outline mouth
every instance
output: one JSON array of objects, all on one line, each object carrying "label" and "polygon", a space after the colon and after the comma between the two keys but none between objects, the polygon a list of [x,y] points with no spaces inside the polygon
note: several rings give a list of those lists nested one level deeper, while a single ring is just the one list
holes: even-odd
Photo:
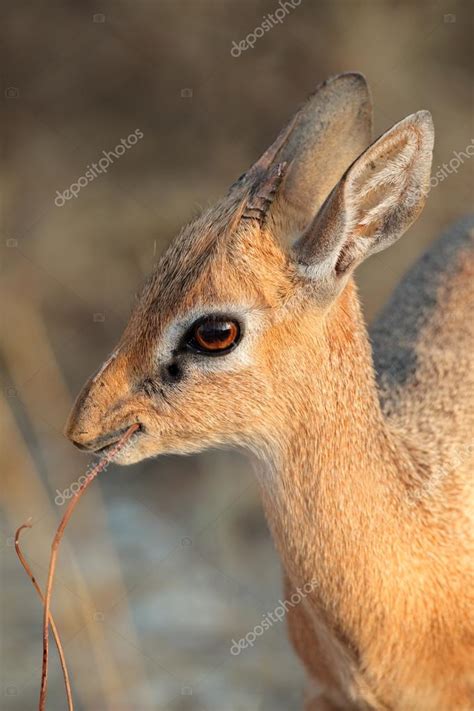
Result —
[{"label": "mouth", "polygon": [[[100,458],[110,453],[130,427],[130,425],[127,426],[97,438],[93,443],[90,443],[88,449],[94,455]],[[123,447],[120,451],[127,448],[133,442],[144,432],[144,428],[141,423],[137,423],[139,428],[134,432],[129,440],[124,443]]]}]

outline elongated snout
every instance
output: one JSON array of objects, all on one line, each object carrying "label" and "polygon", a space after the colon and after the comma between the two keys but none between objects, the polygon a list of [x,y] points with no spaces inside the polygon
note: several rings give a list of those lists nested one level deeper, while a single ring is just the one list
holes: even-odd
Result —
[{"label": "elongated snout", "polygon": [[77,398],[67,421],[64,432],[66,437],[76,446],[83,450],[98,452],[117,442],[132,422],[136,422],[136,418],[132,418],[129,405],[130,401],[130,389],[123,362],[114,356],[101,367],[97,374],[87,381]]}]

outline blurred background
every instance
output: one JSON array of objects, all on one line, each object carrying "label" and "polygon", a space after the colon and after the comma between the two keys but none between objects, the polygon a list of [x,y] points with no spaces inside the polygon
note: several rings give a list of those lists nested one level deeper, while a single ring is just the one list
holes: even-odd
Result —
[{"label": "blurred background", "polygon": [[[89,461],[62,437],[62,428],[78,388],[113,348],[126,322],[135,292],[179,227],[222,194],[263,150],[309,92],[324,78],[346,70],[364,71],[372,87],[377,134],[418,108],[432,110],[437,134],[434,168],[448,164],[416,226],[394,247],[361,267],[357,276],[369,322],[381,307],[399,278],[444,227],[471,208],[474,161],[461,157],[473,140],[472,69],[473,4],[460,1],[302,0],[286,7],[284,19],[244,49],[240,43],[283,5],[274,0],[107,0],[33,3],[17,0],[2,7],[1,188],[2,203],[0,247],[1,359],[1,661],[0,709],[22,711],[36,708],[41,664],[41,606],[14,553],[14,529],[31,516],[34,527],[23,536],[23,548],[40,583],[44,585],[52,536],[65,508],[60,494],[85,473]],[[234,453],[212,452],[197,457],[157,459],[127,468],[109,467],[87,492],[72,520],[60,553],[53,608],[63,639],[78,710],[287,711],[300,708],[303,673],[288,644],[284,622],[275,625],[238,656],[230,654],[231,644],[253,629],[281,598],[279,563],[259,505],[257,488],[247,461]],[[144,136],[110,162],[107,171],[83,183],[76,197],[66,200],[63,192],[137,129]],[[49,709],[66,709],[60,671],[54,651],[50,659]]]}]

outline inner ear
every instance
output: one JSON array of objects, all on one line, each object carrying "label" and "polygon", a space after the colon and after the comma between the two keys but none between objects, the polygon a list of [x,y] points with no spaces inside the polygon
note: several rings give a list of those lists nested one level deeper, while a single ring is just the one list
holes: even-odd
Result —
[{"label": "inner ear", "polygon": [[360,237],[373,238],[383,226],[382,221],[389,211],[406,199],[405,191],[409,184],[407,177],[410,167],[416,158],[418,143],[416,134],[407,132],[393,140],[385,142],[356,167],[353,173],[348,176],[345,189],[347,201],[347,210],[353,212],[350,216],[354,240]]},{"label": "inner ear", "polygon": [[366,257],[390,245],[405,232],[421,211],[429,189],[434,132],[431,116],[428,111],[421,111],[401,121],[384,134],[361,155],[348,169],[328,198],[310,226],[294,246],[295,257],[308,275],[331,284],[337,289],[336,277],[344,275],[353,269]]}]

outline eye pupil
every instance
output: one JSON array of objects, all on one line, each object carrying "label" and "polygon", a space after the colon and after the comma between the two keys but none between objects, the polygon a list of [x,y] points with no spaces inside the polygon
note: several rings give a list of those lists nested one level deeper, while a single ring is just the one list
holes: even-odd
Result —
[{"label": "eye pupil", "polygon": [[204,351],[213,352],[223,351],[232,347],[238,338],[239,334],[239,328],[236,322],[228,320],[207,319],[195,327],[194,334],[194,339],[198,347]]}]

